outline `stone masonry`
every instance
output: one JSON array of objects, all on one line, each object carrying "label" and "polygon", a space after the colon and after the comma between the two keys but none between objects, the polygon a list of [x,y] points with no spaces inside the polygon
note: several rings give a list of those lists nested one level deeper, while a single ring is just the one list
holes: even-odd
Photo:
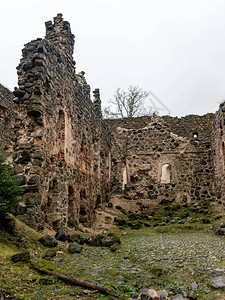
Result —
[{"label": "stone masonry", "polygon": [[100,94],[98,89],[94,90],[93,101],[90,96],[90,88],[85,79],[84,72],[76,73],[73,57],[74,39],[69,23],[63,20],[62,15],[58,14],[53,21],[46,22],[46,35],[44,39],[39,38],[26,44],[22,52],[22,58],[17,68],[18,76],[18,87],[12,93],[0,84],[0,140],[4,150],[11,152],[15,167],[16,176],[20,179],[24,194],[16,212],[19,218],[34,228],[41,230],[47,226],[56,230],[69,227],[78,228],[80,224],[92,226],[95,216],[95,210],[108,202],[111,196],[121,195],[128,200],[156,202],[166,203],[177,202],[182,203],[205,200],[210,201],[217,200],[225,202],[225,124],[225,107],[223,102],[216,114],[207,114],[203,116],[192,115],[180,118],[166,116],[162,117],[156,116],[107,120],[102,119]]},{"label": "stone masonry", "polygon": [[84,71],[76,75],[73,57],[74,36],[71,32],[70,24],[63,19],[59,13],[53,22],[46,22],[46,39],[38,39],[26,44],[22,52],[23,56],[18,67],[18,87],[14,92],[14,105],[19,117],[15,119],[14,133],[16,137],[13,156],[16,167],[17,177],[21,179],[21,184],[24,191],[23,200],[17,212],[27,224],[41,229],[48,224],[55,229],[64,228],[68,226],[77,228],[79,223],[90,226],[94,219],[94,212],[97,207],[105,203],[108,192],[109,176],[110,136],[109,131],[101,118],[101,104],[99,90],[95,90],[93,103],[90,98],[90,87],[85,80]]},{"label": "stone masonry", "polygon": [[113,193],[124,194],[126,199],[136,200],[147,199],[167,203],[176,202],[180,203],[185,202],[215,199],[214,188],[214,172],[211,147],[211,131],[213,114],[208,114],[204,116],[187,116],[183,118],[161,117],[155,116],[130,119],[107,120],[107,124],[111,129],[113,134],[112,163],[112,175],[111,184]]}]

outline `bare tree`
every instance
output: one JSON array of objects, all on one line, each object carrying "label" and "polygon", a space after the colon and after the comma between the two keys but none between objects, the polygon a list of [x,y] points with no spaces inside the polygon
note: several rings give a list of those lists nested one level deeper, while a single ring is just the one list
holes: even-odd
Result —
[{"label": "bare tree", "polygon": [[118,118],[131,117],[129,118],[136,117],[146,115],[152,115],[153,113],[152,109],[147,109],[144,105],[144,99],[145,99],[149,96],[149,92],[142,90],[140,87],[136,86],[129,86],[128,90],[126,91],[122,90],[118,87],[114,95],[113,99],[110,99],[108,103],[113,104],[115,111],[111,110],[111,106],[105,108],[103,113],[105,118]]}]

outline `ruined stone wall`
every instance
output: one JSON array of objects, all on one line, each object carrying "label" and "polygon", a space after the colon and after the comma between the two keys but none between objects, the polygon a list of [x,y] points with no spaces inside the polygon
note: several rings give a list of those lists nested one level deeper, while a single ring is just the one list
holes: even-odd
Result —
[{"label": "ruined stone wall", "polygon": [[201,117],[197,116],[188,116],[183,118],[159,117],[144,117],[132,119],[107,120],[107,124],[111,129],[113,133],[112,160],[112,187],[113,193],[123,193],[126,198],[131,199],[149,199],[153,201],[174,201],[183,202],[197,200],[211,200],[215,199],[213,189],[214,174],[211,149],[211,137],[212,115],[206,115]]},{"label": "ruined stone wall", "polygon": [[218,111],[215,114],[212,131],[213,154],[214,167],[215,173],[215,192],[218,199],[222,201],[222,202],[225,207],[225,103],[223,102],[220,106]]},{"label": "ruined stone wall", "polygon": [[[212,122],[215,114],[209,113],[203,116],[193,115],[188,115],[184,117],[178,118],[179,117],[163,116],[161,118],[161,122],[166,124],[172,132],[184,137],[192,139],[196,133],[199,140],[206,141],[211,140]],[[146,127],[156,117],[152,116],[141,116],[143,117],[133,118],[109,119],[106,120],[106,122],[110,128],[114,131],[116,127],[121,127],[129,129],[140,129]]]},{"label": "ruined stone wall", "polygon": [[84,72],[76,73],[73,57],[74,39],[69,23],[63,20],[62,15],[58,13],[53,22],[46,22],[46,35],[44,39],[38,38],[25,45],[20,63],[17,68],[18,76],[18,86],[13,93],[0,85],[0,141],[6,151],[13,151],[16,175],[20,180],[24,191],[23,198],[17,210],[18,216],[28,224],[41,230],[46,226],[56,229],[69,227],[78,228],[80,223],[86,226],[92,225],[95,215],[95,209],[105,204],[111,195],[121,195],[130,200],[149,199],[149,201],[170,202],[183,202],[220,199],[225,200],[225,185],[224,181],[225,169],[225,124],[224,120],[225,104],[221,104],[219,111],[215,115],[207,114],[203,116],[192,115],[180,118],[167,116],[162,117],[158,116],[109,120],[102,120],[100,93],[96,88],[92,102],[90,95],[90,88],[85,79]]},{"label": "ruined stone wall", "polygon": [[27,44],[22,51],[23,56],[18,67],[18,82],[19,88],[14,91],[19,117],[16,121],[16,127],[15,134],[16,138],[14,159],[17,176],[21,178],[24,191],[23,201],[18,209],[18,213],[25,222],[40,229],[48,224],[55,229],[69,226],[78,227],[79,222],[89,226],[93,223],[95,208],[105,203],[107,197],[110,168],[109,158],[110,154],[110,134],[101,117],[101,102],[98,89],[94,93],[94,103],[90,98],[90,88],[85,79],[84,72],[76,74],[75,65],[73,58],[74,36],[71,32],[69,23],[63,20],[62,15],[58,14],[53,23],[50,21],[46,23],[46,38],[34,40]]}]

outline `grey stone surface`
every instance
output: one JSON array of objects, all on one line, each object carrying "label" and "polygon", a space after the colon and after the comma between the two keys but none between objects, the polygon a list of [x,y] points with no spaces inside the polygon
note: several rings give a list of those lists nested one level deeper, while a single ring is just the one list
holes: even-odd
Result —
[{"label": "grey stone surface", "polygon": [[210,282],[211,286],[217,289],[224,289],[225,287],[225,277],[219,277],[215,278]]}]

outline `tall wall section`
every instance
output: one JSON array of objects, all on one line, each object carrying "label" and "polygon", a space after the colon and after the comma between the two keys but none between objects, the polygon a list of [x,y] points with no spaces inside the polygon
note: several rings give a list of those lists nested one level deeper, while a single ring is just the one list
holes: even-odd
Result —
[{"label": "tall wall section", "polygon": [[215,192],[217,197],[223,204],[225,207],[225,102],[223,102],[222,104],[221,102],[219,109],[215,114],[213,125],[212,133],[213,141],[213,158],[214,162],[215,178]]},{"label": "tall wall section", "polygon": [[125,198],[133,200],[144,199],[148,199],[151,201],[176,202],[183,202],[207,200],[214,200],[214,174],[211,145],[211,130],[213,115],[209,114],[203,116],[188,116],[183,118],[161,117],[145,117],[130,119],[107,120],[107,124],[111,128],[113,136],[112,157],[112,194],[124,194]]},{"label": "tall wall section", "polygon": [[22,58],[17,69],[19,86],[14,92],[19,118],[16,119],[15,134],[16,138],[14,159],[17,175],[21,180],[21,184],[24,190],[23,200],[17,212],[21,219],[30,225],[40,229],[48,225],[56,229],[69,226],[77,228],[80,223],[90,226],[93,222],[95,209],[106,201],[110,176],[109,164],[110,150],[110,134],[101,117],[101,102],[98,89],[94,91],[94,102],[90,98],[90,87],[85,80],[84,73],[75,74],[75,63],[73,59],[74,38],[68,22],[63,20],[62,15],[58,13],[53,22],[46,22],[46,35],[44,39],[39,38],[26,44],[22,52]]}]

